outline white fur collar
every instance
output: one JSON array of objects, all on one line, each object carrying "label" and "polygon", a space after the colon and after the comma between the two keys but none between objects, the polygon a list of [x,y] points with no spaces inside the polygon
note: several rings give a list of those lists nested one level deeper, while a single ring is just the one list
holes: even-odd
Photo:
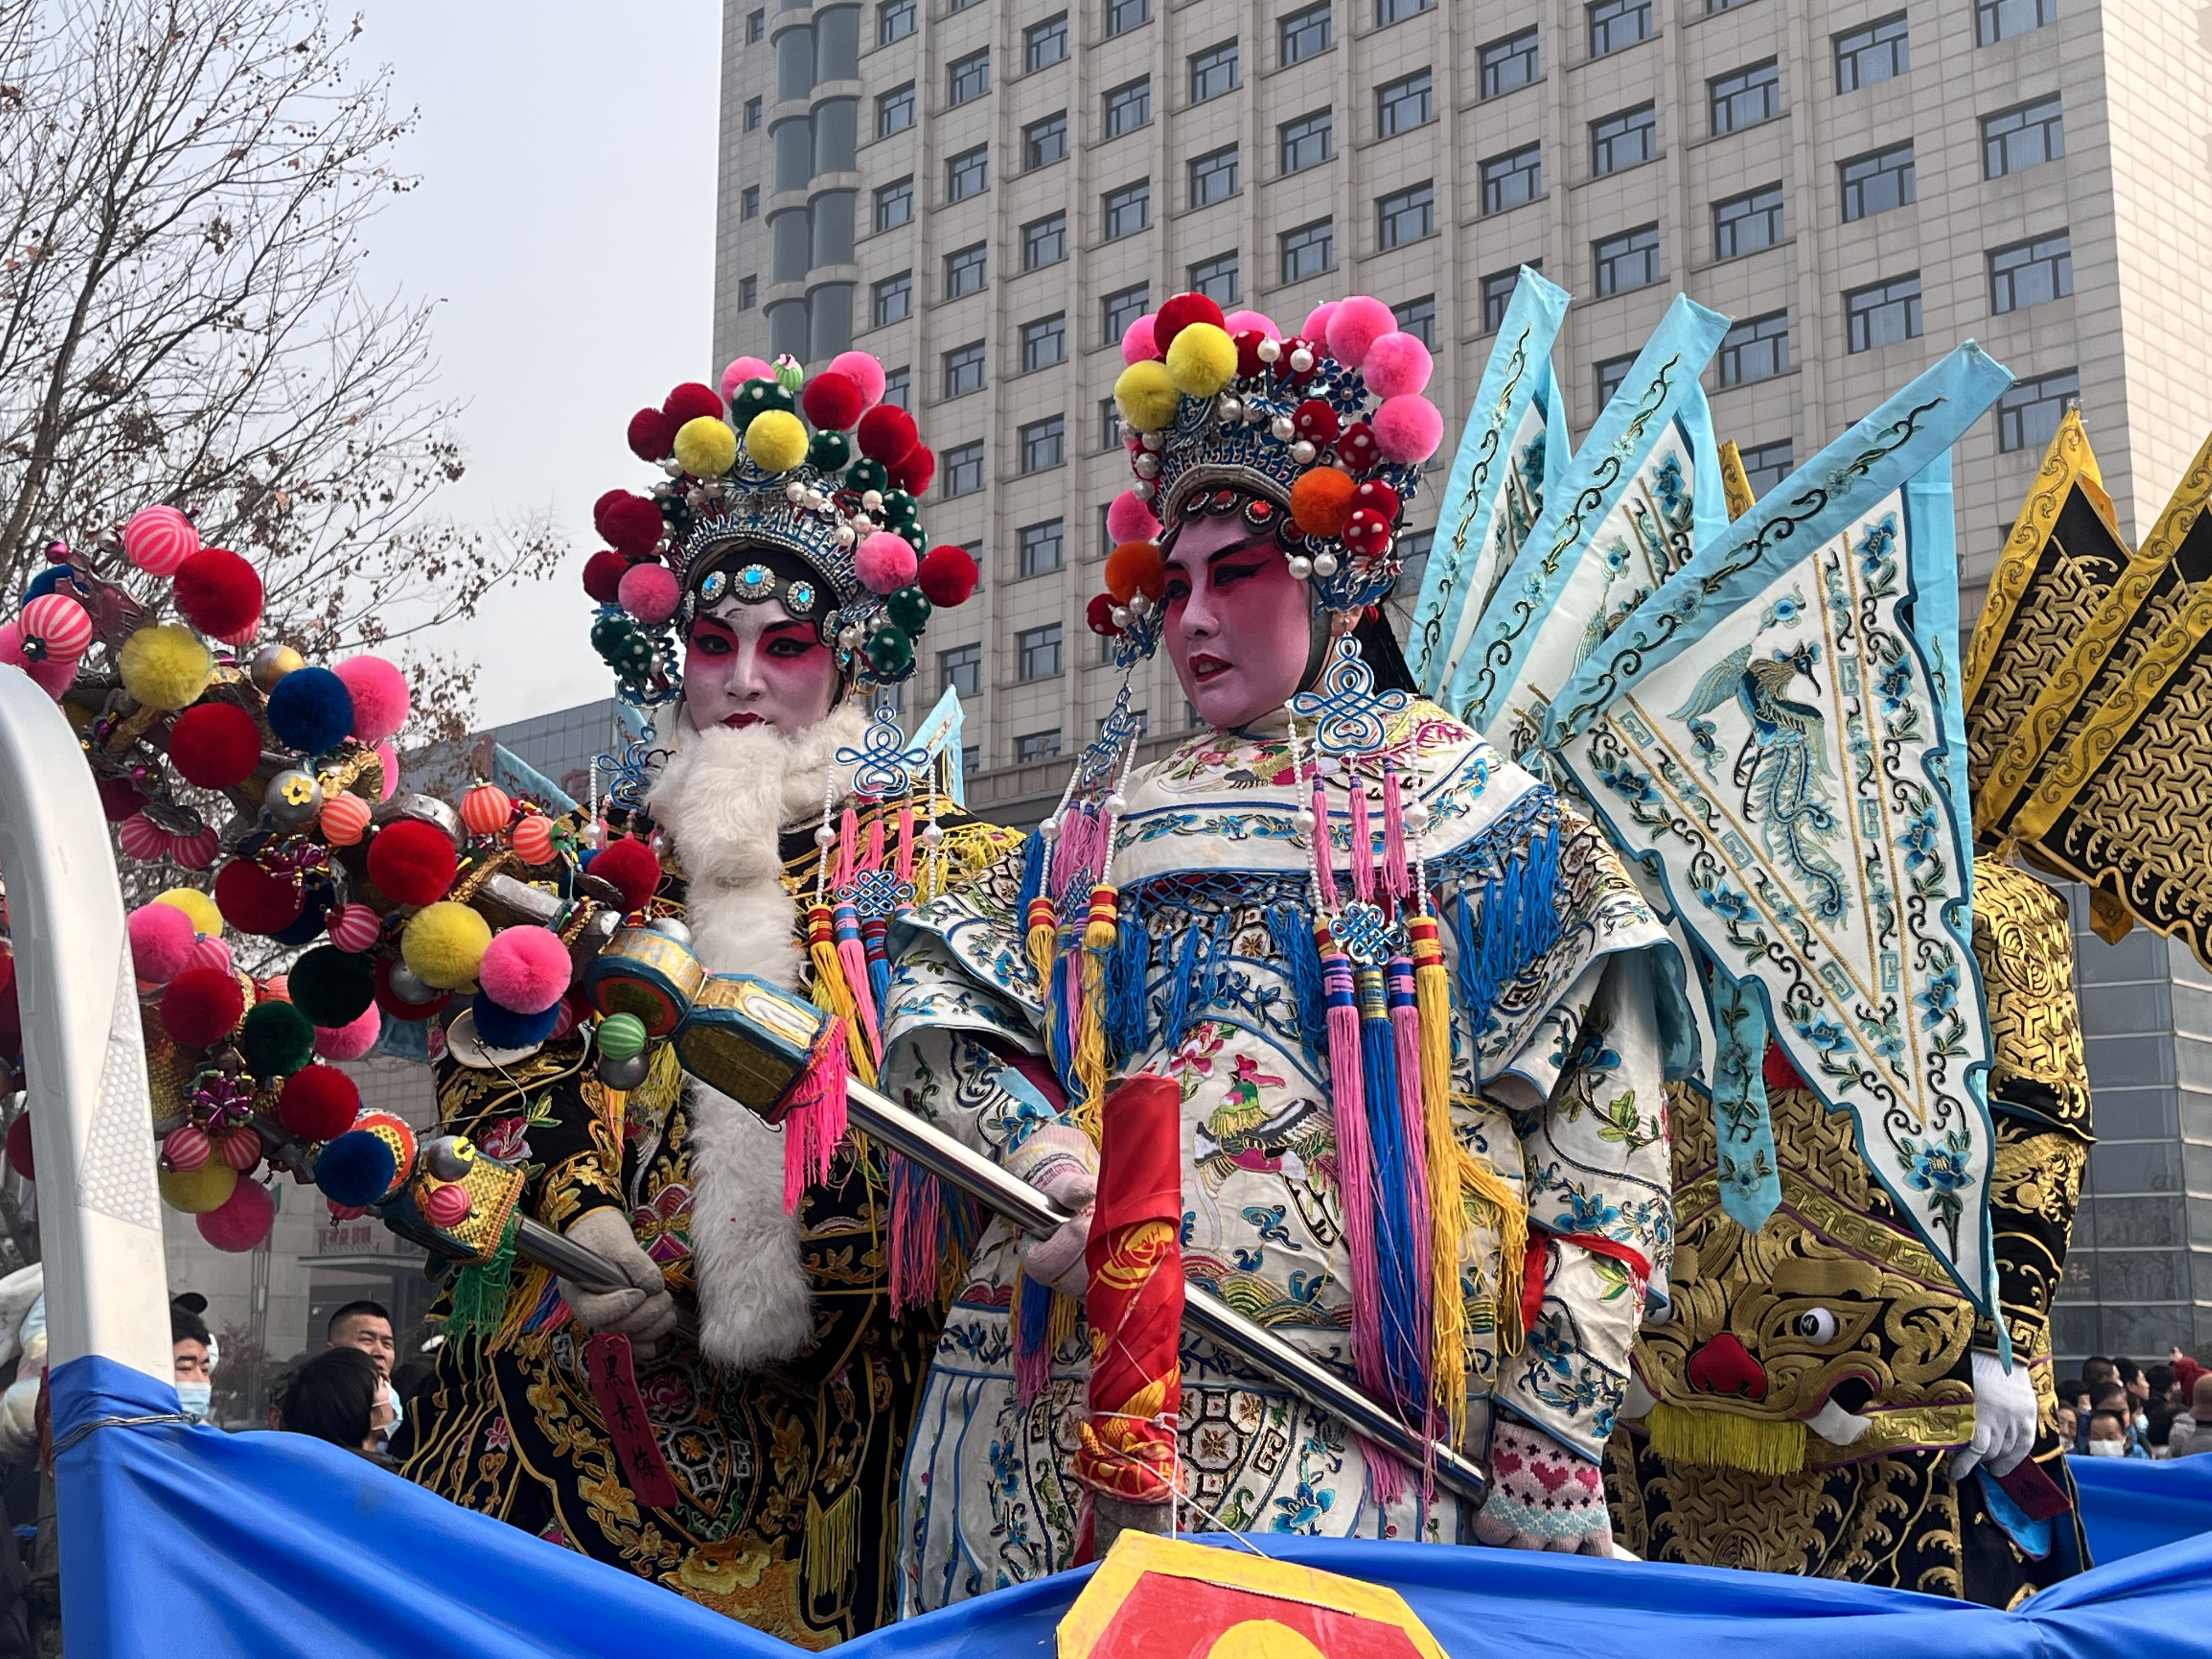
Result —
[{"label": "white fur collar", "polygon": [[[699,732],[686,726],[647,800],[654,818],[672,840],[688,884],[688,916],[695,950],[709,972],[746,972],[796,991],[803,985],[805,958],[797,941],[793,902],[781,885],[781,830],[818,817],[839,748],[857,747],[868,719],[858,702],[842,705],[818,724],[787,738],[768,728]],[[747,1370],[788,1358],[811,1334],[811,1290],[801,1263],[798,1224],[782,1209],[782,1135],[739,1103],[694,1081],[690,1087],[692,1210],[690,1232],[705,1358],[726,1369]]]}]

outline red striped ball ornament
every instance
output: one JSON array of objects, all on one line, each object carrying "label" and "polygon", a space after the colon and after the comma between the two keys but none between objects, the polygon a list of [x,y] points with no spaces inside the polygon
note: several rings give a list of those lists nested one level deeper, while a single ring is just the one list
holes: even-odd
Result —
[{"label": "red striped ball ornament", "polygon": [[531,866],[544,866],[552,861],[554,827],[550,820],[541,815],[533,814],[525,817],[515,826],[512,837],[514,851]]},{"label": "red striped ball ornament", "polygon": [[377,942],[380,933],[380,921],[375,911],[366,904],[347,903],[331,912],[326,921],[326,929],[331,942],[343,951],[357,953],[370,950]]},{"label": "red striped ball ornament", "polygon": [[199,939],[193,947],[192,965],[214,968],[224,973],[231,972],[234,965],[230,949],[223,940],[217,937],[205,936]]},{"label": "red striped ball ornament", "polygon": [[325,841],[333,847],[349,847],[359,843],[366,831],[372,817],[372,807],[359,796],[346,791],[326,795],[320,811],[319,823]]},{"label": "red striped ball ornament", "polygon": [[187,1172],[204,1167],[212,1154],[212,1144],[205,1131],[187,1123],[173,1130],[163,1139],[161,1149],[163,1157],[171,1170],[179,1172]]},{"label": "red striped ball ornament", "polygon": [[465,824],[472,835],[487,838],[505,830],[514,806],[511,799],[504,790],[493,784],[481,784],[466,792],[459,811]]},{"label": "red striped ball ornament", "polygon": [[426,1219],[438,1228],[451,1230],[466,1219],[472,1209],[472,1201],[465,1187],[456,1182],[436,1186],[422,1196],[420,1207]]},{"label": "red striped ball ornament", "polygon": [[213,866],[221,852],[221,842],[218,832],[211,827],[204,827],[191,836],[172,837],[171,855],[184,869],[196,872],[207,870]]},{"label": "red striped ball ornament", "polygon": [[260,1134],[253,1128],[242,1127],[227,1131],[211,1137],[214,1152],[220,1161],[242,1174],[252,1170],[261,1158],[263,1147]]},{"label": "red striped ball ornament", "polygon": [[155,823],[142,811],[125,818],[118,827],[118,842],[127,856],[143,860],[157,860],[168,855],[176,838]]},{"label": "red striped ball ornament", "polygon": [[140,509],[125,525],[123,536],[125,552],[137,568],[156,576],[171,576],[185,559],[200,549],[200,537],[189,518],[174,507],[155,506]]},{"label": "red striped ball ornament", "polygon": [[24,609],[20,624],[23,649],[34,660],[75,665],[93,641],[93,623],[83,605],[75,599],[61,593],[47,593],[32,600]]}]

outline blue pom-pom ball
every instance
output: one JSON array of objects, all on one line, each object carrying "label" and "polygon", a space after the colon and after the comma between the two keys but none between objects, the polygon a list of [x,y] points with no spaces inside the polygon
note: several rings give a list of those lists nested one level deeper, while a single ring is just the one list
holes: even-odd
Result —
[{"label": "blue pom-pom ball", "polygon": [[472,1001],[473,1021],[477,1035],[486,1046],[500,1049],[533,1048],[550,1037],[560,1012],[560,1003],[539,1014],[522,1014],[503,1007],[480,991]]},{"label": "blue pom-pom ball", "polygon": [[272,732],[289,748],[304,754],[321,755],[335,749],[351,734],[356,717],[352,698],[343,681],[335,672],[322,667],[302,667],[283,676],[269,695],[266,716]]},{"label": "blue pom-pom ball", "polygon": [[73,573],[67,565],[48,565],[30,580],[23,592],[22,604],[27,605],[31,601],[55,592],[64,581],[68,580]]},{"label": "blue pom-pom ball", "polygon": [[365,1207],[380,1201],[392,1186],[397,1172],[396,1158],[388,1142],[368,1130],[352,1130],[327,1142],[315,1161],[316,1186],[330,1199],[345,1207]]}]

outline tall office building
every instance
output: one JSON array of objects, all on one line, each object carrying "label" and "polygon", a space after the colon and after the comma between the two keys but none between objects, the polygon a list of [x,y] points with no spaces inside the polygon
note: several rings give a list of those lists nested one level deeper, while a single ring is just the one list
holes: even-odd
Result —
[{"label": "tall office building", "polygon": [[[715,358],[787,351],[814,363],[849,343],[880,356],[941,460],[925,519],[933,537],[975,547],[987,580],[976,600],[933,626],[916,690],[965,693],[972,803],[1017,823],[1049,810],[1067,753],[1092,737],[1118,684],[1081,618],[1105,550],[1103,507],[1128,480],[1106,401],[1127,320],[1185,288],[1297,325],[1314,304],[1353,292],[1382,297],[1437,352],[1435,393],[1455,424],[1472,398],[1517,266],[1536,264],[1577,296],[1555,357],[1579,434],[1678,289],[1738,319],[1706,374],[1718,431],[1740,441],[1758,488],[1769,487],[1958,340],[1978,337],[2018,380],[1954,453],[1965,613],[1970,619],[2061,409],[2078,397],[2125,531],[2146,533],[2212,419],[2212,107],[2201,95],[2212,38],[2185,0],[729,0],[726,15]],[[2212,1337],[2212,1251],[2191,1256],[2180,1194],[2212,1166],[2212,1098],[2176,1091],[2181,991],[2165,943],[2142,935],[2116,953],[2083,934],[2084,980],[2136,983],[2088,1000],[2094,1042],[2100,1097],[2147,1066],[2164,1093],[2113,1097],[2061,1340],[2142,1352]],[[1188,708],[1165,665],[1136,680],[1157,746],[1185,728]]]}]

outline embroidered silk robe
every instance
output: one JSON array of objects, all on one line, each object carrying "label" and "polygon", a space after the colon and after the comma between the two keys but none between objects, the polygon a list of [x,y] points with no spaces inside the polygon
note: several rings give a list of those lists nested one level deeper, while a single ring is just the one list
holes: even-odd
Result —
[{"label": "embroidered silk robe", "polygon": [[[1670,1245],[1663,1080],[1684,1042],[1677,968],[1659,927],[1599,831],[1439,708],[1420,702],[1389,721],[1388,751],[1431,817],[1422,847],[1454,969],[1452,1130],[1528,1224],[1526,1261],[1502,1260],[1500,1204],[1470,1199],[1459,1283],[1470,1329],[1468,1444],[1481,1454],[1494,1411],[1516,1413],[1593,1461],[1610,1433],[1649,1278],[1664,1286]],[[1114,1071],[1169,1076],[1182,1087],[1185,1276],[1350,1376],[1352,1297],[1325,1040],[1297,958],[1310,951],[1310,850],[1294,824],[1310,793],[1294,779],[1285,738],[1206,731],[1132,779],[1113,856],[1122,927],[1108,1048]],[[1071,1565],[1080,1526],[1071,1460],[1083,1413],[1091,1337],[1079,1326],[1052,1352],[1049,1382],[1031,1401],[1018,1399],[1012,1305],[1022,1244],[1008,1224],[984,1230],[955,1291],[907,1461],[897,1539],[902,1614],[933,1607]],[[1026,1140],[1066,1110],[1042,1079],[1039,984],[1024,955],[1018,862],[1007,862],[914,915],[896,948],[884,1085],[895,1096],[1018,1172]],[[1418,1475],[1393,1495],[1341,1424],[1186,1334],[1178,1449],[1194,1526],[1472,1542],[1471,1517],[1448,1495],[1424,1503]],[[1523,936],[1541,941],[1486,977],[1475,959],[1492,891],[1522,905]],[[1340,869],[1350,835],[1343,763],[1323,760]],[[1368,788],[1380,789],[1380,757],[1362,761]]]}]

